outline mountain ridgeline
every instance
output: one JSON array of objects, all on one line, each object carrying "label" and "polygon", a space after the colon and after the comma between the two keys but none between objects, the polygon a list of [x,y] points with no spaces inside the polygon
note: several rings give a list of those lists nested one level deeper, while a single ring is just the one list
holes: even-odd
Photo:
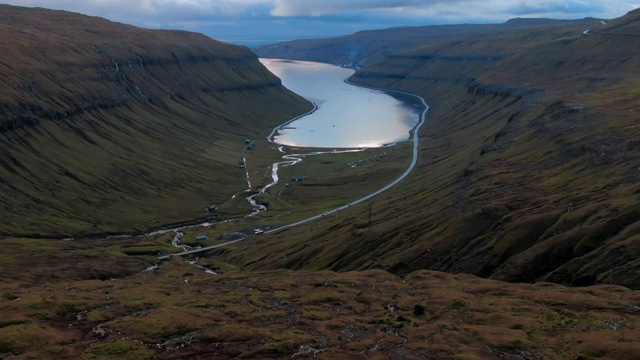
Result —
[{"label": "mountain ridgeline", "polygon": [[140,231],[164,224],[185,221],[204,216],[203,210],[211,203],[223,202],[245,186],[244,171],[237,167],[243,138],[270,128],[310,107],[308,102],[282,87],[279,79],[267,71],[248,48],[221,43],[200,34],[178,31],[148,30],[69,12],[0,5],[0,26],[3,36],[0,42],[0,150],[0,234],[31,236],[69,236],[81,234]]},{"label": "mountain ridgeline", "polygon": [[[589,19],[566,21],[516,19],[500,25],[470,25],[392,29],[357,33],[342,38],[288,42],[255,49],[260,56],[323,61],[350,65],[358,69],[349,81],[368,86],[412,92],[425,98],[430,107],[426,124],[420,132],[421,149],[419,163],[414,173],[397,188],[374,200],[370,208],[352,209],[339,222],[327,222],[322,230],[315,227],[314,235],[292,229],[276,243],[269,244],[270,249],[286,253],[289,268],[352,270],[380,267],[402,275],[423,268],[452,272],[463,272],[502,280],[524,282],[544,280],[579,286],[611,282],[636,288],[640,286],[640,171],[638,138],[640,134],[640,56],[636,49],[640,48],[640,9],[614,20]],[[251,269],[278,267],[274,260],[259,257],[262,250],[245,248],[226,253],[228,258]]]}]

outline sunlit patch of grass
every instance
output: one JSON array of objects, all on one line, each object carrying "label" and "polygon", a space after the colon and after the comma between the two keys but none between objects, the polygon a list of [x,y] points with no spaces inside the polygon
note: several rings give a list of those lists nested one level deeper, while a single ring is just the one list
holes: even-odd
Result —
[{"label": "sunlit patch of grass", "polygon": [[96,344],[82,354],[81,359],[126,359],[137,360],[148,359],[153,355],[153,351],[143,344],[138,344],[130,340],[115,340],[117,341]]}]

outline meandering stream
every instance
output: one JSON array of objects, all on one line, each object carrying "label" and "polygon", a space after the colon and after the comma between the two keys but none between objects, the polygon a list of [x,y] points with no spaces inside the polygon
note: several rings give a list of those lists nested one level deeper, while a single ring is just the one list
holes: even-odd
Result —
[{"label": "meandering stream", "polygon": [[[342,210],[350,206],[367,200],[391,188],[408,176],[417,163],[419,143],[416,133],[425,120],[428,107],[424,100],[416,95],[400,92],[387,92],[359,87],[346,83],[345,78],[353,71],[330,65],[304,62],[303,67],[314,66],[321,69],[316,75],[322,78],[332,78],[333,82],[327,83],[329,93],[339,91],[344,86],[355,89],[366,89],[364,103],[359,103],[359,107],[378,102],[371,99],[379,95],[393,111],[385,113],[389,122],[393,123],[396,128],[393,132],[384,127],[373,140],[370,136],[366,143],[370,146],[363,146],[362,137],[356,136],[342,136],[334,143],[328,142],[338,125],[347,124],[346,128],[340,127],[340,131],[345,132],[349,123],[360,120],[362,129],[375,127],[367,116],[368,112],[364,112],[360,115],[345,109],[345,114],[353,114],[339,119],[329,114],[331,125],[327,132],[327,120],[319,120],[318,114],[325,114],[331,99],[318,98],[315,92],[315,98],[297,88],[298,94],[309,97],[314,103],[314,109],[308,113],[297,117],[275,128],[268,138],[270,142],[277,144],[283,160],[271,164],[271,181],[257,192],[245,197],[254,209],[243,218],[252,217],[267,210],[266,206],[258,203],[255,198],[280,182],[278,172],[282,168],[302,162],[305,157],[325,154],[363,151],[367,148],[385,146],[408,140],[413,141],[413,159],[406,171],[395,180],[377,191],[352,202],[320,214],[264,232],[272,232],[309,222],[328,214]],[[237,220],[237,217],[219,222],[208,222],[151,232],[146,236],[175,232],[171,245],[183,251],[173,256],[186,255],[224,246],[244,240],[246,237],[207,247],[194,249],[181,243],[184,229],[195,227],[206,227]],[[303,153],[287,153],[287,146],[296,145],[300,141],[292,141],[282,134],[289,134],[298,129],[304,130],[294,132],[308,140],[310,133],[315,133],[321,141],[308,143],[315,147],[330,147],[332,150]],[[268,66],[274,73],[281,75],[287,73],[287,66],[298,67],[298,73],[300,62],[269,60],[273,64],[277,64],[279,70],[275,71]],[[249,174],[249,167],[246,160],[246,145],[242,153],[247,185],[247,190],[233,195],[232,199],[253,190]],[[309,130],[308,121],[313,114],[317,128]],[[414,103],[409,102],[403,103],[396,97],[414,98]],[[291,78],[282,77],[283,85],[290,87]],[[330,77],[326,73],[332,69],[342,75]],[[314,89],[320,82],[311,80]],[[161,260],[168,258],[170,255],[157,257]],[[302,126],[297,121],[304,121],[306,125]],[[305,78],[310,74],[302,73]],[[401,131],[395,131],[399,125]],[[395,98],[388,94],[395,93]],[[150,268],[145,271],[154,270]]]}]

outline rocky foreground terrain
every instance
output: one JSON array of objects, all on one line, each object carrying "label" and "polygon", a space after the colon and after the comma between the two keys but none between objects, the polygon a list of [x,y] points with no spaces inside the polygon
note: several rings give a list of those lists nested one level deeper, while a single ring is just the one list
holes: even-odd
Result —
[{"label": "rocky foreground terrain", "polygon": [[[327,359],[537,359],[632,359],[640,357],[640,294],[622,287],[603,285],[585,288],[569,288],[551,283],[511,284],[461,274],[457,275],[431,271],[417,271],[401,278],[381,270],[340,273],[296,271],[238,272],[223,267],[216,270],[229,273],[212,275],[181,259],[173,259],[157,269],[110,281],[88,280],[69,280],[51,283],[33,283],[28,286],[3,285],[2,316],[0,324],[0,354],[17,354],[17,358],[146,359],[314,358]],[[216,267],[215,263],[200,260],[199,264]]]}]

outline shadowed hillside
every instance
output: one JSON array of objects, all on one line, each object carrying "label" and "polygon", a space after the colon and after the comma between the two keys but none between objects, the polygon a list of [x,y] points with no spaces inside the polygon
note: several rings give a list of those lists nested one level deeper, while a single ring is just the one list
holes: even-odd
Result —
[{"label": "shadowed hillside", "polygon": [[[344,273],[295,271],[238,272],[215,261],[201,259],[200,264],[215,268],[220,274],[212,275],[176,257],[162,264],[160,268],[109,281],[79,280],[69,268],[63,281],[43,283],[38,273],[20,274],[21,285],[8,278],[0,294],[0,356],[16,355],[18,359],[38,358],[65,359],[282,359],[298,358],[341,359],[597,359],[634,359],[640,357],[640,347],[637,340],[640,329],[640,294],[622,287],[605,285],[576,289],[548,283],[528,284],[507,284],[463,274],[454,275],[432,271],[418,271],[401,278],[380,270]],[[93,259],[95,267],[111,266],[119,245],[130,241],[111,241],[108,257]],[[51,263],[52,268],[62,270],[63,264]],[[82,252],[96,251],[88,246]]]},{"label": "shadowed hillside", "polygon": [[244,171],[237,166],[244,138],[269,128],[309,108],[307,102],[283,88],[279,80],[265,69],[248,48],[221,43],[199,34],[176,31],[147,30],[69,12],[23,8],[0,5],[0,87],[0,204],[0,234],[20,234],[69,236],[79,234],[130,231],[140,231],[164,224],[190,220],[205,216],[203,209],[212,203],[221,203],[245,188]]},{"label": "shadowed hillside", "polygon": [[466,37],[470,37],[474,39],[500,34],[516,32],[525,29],[535,29],[543,26],[549,29],[557,29],[570,27],[582,30],[586,26],[599,24],[599,20],[589,18],[581,20],[523,19],[514,19],[502,24],[472,24],[450,25],[433,25],[417,27],[402,27],[379,30],[368,30],[345,36],[334,38],[302,40],[295,40],[260,46],[254,49],[261,57],[268,57],[315,61],[346,65],[354,67],[365,67],[373,65],[382,60],[387,56],[413,47],[453,40],[458,41]]},{"label": "shadowed hillside", "polygon": [[[611,281],[631,287],[640,287],[638,180],[640,173],[638,159],[640,66],[638,27],[639,10],[607,23],[592,19],[565,23],[518,20],[481,31],[470,31],[415,45],[399,39],[393,53],[378,47],[380,59],[373,64],[360,62],[363,66],[350,80],[363,85],[407,91],[423,96],[430,105],[427,123],[420,134],[422,150],[418,170],[399,187],[373,201],[371,223],[365,207],[353,209],[340,219],[330,219],[311,236],[303,229],[290,229],[270,241],[270,248],[286,253],[290,268],[350,270],[378,267],[402,274],[423,268],[468,273],[510,281],[549,280],[565,284],[586,285]],[[325,41],[328,50],[313,47],[319,42],[300,42],[295,50],[278,43],[267,50],[258,49],[259,55],[278,56],[277,49],[283,48],[282,55],[327,61],[335,43],[344,58],[348,53],[339,45],[351,40],[357,44],[362,34]],[[252,269],[269,268],[277,265],[259,256],[262,250],[258,247],[230,251],[229,258]],[[370,32],[370,44],[396,30]]]}]

